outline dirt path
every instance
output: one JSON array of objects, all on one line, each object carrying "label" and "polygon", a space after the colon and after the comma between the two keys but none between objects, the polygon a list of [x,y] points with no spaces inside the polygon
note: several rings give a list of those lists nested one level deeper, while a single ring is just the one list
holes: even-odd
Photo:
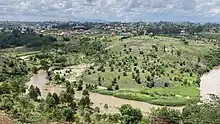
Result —
[{"label": "dirt path", "polygon": [[8,117],[7,117],[5,113],[0,112],[0,124],[13,124],[13,121]]},{"label": "dirt path", "polygon": [[24,60],[28,60],[29,56],[30,57],[34,55],[26,55],[24,56],[20,56],[19,58]]}]

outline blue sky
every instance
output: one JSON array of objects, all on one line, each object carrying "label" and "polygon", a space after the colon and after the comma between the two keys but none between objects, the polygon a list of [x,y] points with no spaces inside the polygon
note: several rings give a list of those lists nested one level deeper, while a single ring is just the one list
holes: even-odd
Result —
[{"label": "blue sky", "polygon": [[141,20],[144,21],[158,21],[162,20],[167,21],[183,21],[206,22],[220,22],[220,0],[0,0],[0,20],[36,21],[53,20],[67,21],[70,20],[104,20],[137,21]]}]

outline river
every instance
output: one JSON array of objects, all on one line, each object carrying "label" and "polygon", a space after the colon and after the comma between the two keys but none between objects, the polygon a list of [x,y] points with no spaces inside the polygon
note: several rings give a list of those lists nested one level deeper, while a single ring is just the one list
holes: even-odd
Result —
[{"label": "river", "polygon": [[201,78],[200,87],[200,92],[201,100],[206,101],[206,100],[210,100],[209,94],[214,94],[219,96],[220,90],[220,68],[218,67],[216,68],[215,68],[208,73],[203,75]]},{"label": "river", "polygon": [[[125,104],[129,104],[136,108],[140,108],[143,112],[150,112],[152,108],[157,108],[162,106],[160,106],[152,105],[145,102],[144,102],[129,100],[118,98],[111,96],[103,95],[96,93],[94,93],[90,92],[90,98],[93,104],[92,107],[99,107],[102,113],[111,113],[118,112],[118,108],[122,105]],[[28,86],[33,85],[39,87],[39,88],[41,91],[42,97],[44,97],[44,99],[49,92],[54,93],[54,92],[58,94],[63,90],[65,90],[65,88],[63,88],[57,85],[47,85],[45,84],[49,81],[46,78],[46,72],[44,71],[39,71],[37,75],[36,73],[27,84]],[[75,96],[78,100],[79,99],[82,97],[82,91],[76,91]],[[103,108],[105,104],[108,104],[109,108],[107,110]],[[178,109],[182,109],[182,107],[169,107],[171,108]]]},{"label": "river", "polygon": [[[101,112],[106,112],[104,113],[113,112],[118,112],[118,110],[117,108],[124,104],[130,104],[134,107],[136,108],[140,108],[143,112],[150,112],[152,108],[158,108],[162,106],[158,106],[146,103],[146,102],[135,101],[118,98],[111,96],[103,95],[95,93],[90,93],[90,98],[93,103],[93,107],[99,107],[101,110]],[[218,95],[220,88],[220,69],[213,69],[213,70],[208,73],[209,74],[204,74],[201,78],[200,88],[201,100],[209,99],[209,95],[207,94],[214,94]],[[39,88],[41,91],[43,97],[45,97],[49,92],[54,93],[54,92],[58,94],[63,90],[65,90],[66,89],[56,85],[46,85],[47,81],[48,81],[46,78],[46,72],[44,71],[39,71],[38,74],[34,75],[28,83],[27,82],[28,86],[33,85],[39,87]],[[82,97],[82,92],[80,91],[76,91],[75,97],[79,99],[80,98]],[[108,104],[109,108],[110,109],[106,110],[104,108],[104,104]],[[169,107],[175,109],[180,109],[180,110],[184,107]],[[82,73],[81,70],[80,73]]]}]

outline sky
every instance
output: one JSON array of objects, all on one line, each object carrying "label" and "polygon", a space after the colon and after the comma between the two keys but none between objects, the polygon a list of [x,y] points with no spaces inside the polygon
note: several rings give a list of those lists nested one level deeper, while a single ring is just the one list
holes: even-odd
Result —
[{"label": "sky", "polygon": [[7,21],[57,21],[68,21],[95,20],[118,21],[180,21],[203,22],[220,22],[220,0],[0,0],[0,20]]}]

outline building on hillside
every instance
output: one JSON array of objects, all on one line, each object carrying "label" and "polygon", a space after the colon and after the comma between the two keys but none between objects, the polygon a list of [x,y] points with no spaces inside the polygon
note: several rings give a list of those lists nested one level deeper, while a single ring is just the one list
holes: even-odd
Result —
[{"label": "building on hillside", "polygon": [[67,37],[71,36],[72,32],[62,32],[58,35],[62,36]]},{"label": "building on hillside", "polygon": [[125,33],[120,33],[120,36],[129,37],[133,35],[129,32]]},{"label": "building on hillside", "polygon": [[212,28],[208,31],[212,33],[217,33],[219,31],[215,28]]},{"label": "building on hillside", "polygon": [[111,33],[112,36],[116,36],[116,33],[114,32]]},{"label": "building on hillside", "polygon": [[187,34],[185,30],[181,30],[180,32],[180,36],[186,36]]}]

